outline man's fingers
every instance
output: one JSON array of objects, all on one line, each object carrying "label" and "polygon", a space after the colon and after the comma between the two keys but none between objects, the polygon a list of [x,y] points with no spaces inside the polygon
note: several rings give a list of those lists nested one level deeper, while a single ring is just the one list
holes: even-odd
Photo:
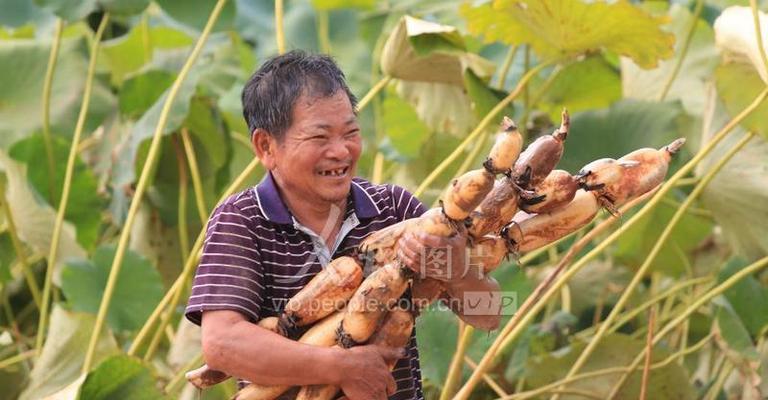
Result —
[{"label": "man's fingers", "polygon": [[407,353],[405,348],[392,347],[380,346],[376,346],[379,353],[386,362],[391,361],[395,361],[399,359],[404,357]]},{"label": "man's fingers", "polygon": [[397,391],[397,386],[393,376],[390,373],[387,379],[387,389],[386,393],[388,397],[392,395]]}]

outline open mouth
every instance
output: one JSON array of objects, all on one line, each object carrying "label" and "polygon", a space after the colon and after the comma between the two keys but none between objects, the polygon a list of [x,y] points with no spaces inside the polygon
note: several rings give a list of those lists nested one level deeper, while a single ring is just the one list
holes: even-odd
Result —
[{"label": "open mouth", "polygon": [[319,173],[321,176],[334,177],[341,177],[346,175],[349,169],[349,167],[341,167],[343,168],[332,169],[320,171]]}]

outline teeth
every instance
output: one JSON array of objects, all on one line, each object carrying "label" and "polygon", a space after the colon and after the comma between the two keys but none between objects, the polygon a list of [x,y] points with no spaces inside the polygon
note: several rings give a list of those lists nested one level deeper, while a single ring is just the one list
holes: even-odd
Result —
[{"label": "teeth", "polygon": [[342,168],[331,170],[321,171],[320,174],[324,176],[340,176],[344,175],[347,169],[345,166],[344,168]]}]

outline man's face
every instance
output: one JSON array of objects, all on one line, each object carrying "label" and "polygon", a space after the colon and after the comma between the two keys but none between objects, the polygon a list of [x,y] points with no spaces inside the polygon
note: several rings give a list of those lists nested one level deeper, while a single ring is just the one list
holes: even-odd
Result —
[{"label": "man's face", "polygon": [[293,110],[292,124],[287,130],[282,140],[274,142],[274,167],[272,171],[283,191],[289,191],[292,195],[321,202],[337,204],[346,200],[361,151],[361,139],[359,127],[349,99],[344,91],[340,90],[330,97],[313,97],[303,94],[297,100]]}]

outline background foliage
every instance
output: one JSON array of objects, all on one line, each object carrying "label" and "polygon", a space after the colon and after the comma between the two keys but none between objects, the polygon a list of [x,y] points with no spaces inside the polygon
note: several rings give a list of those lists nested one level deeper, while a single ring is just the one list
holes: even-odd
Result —
[{"label": "background foliage", "polygon": [[[768,247],[768,102],[753,104],[751,115],[739,116],[765,90],[768,74],[758,51],[749,0],[660,1],[506,0],[485,1],[327,0],[263,1],[143,0],[0,0],[0,301],[0,399],[78,398],[89,399],[196,398],[192,388],[183,384],[183,372],[200,365],[199,330],[182,319],[183,307],[207,215],[224,195],[257,183],[264,171],[254,161],[240,107],[241,86],[262,60],[288,48],[327,52],[336,58],[362,103],[360,117],[366,145],[358,173],[374,181],[400,183],[431,205],[454,176],[481,163],[502,114],[518,121],[528,142],[553,130],[564,106],[572,113],[572,129],[560,167],[574,173],[591,159],[620,156],[639,147],[660,147],[681,136],[689,140],[670,171],[686,170],[635,219],[629,210],[611,230],[595,235],[581,253],[603,251],[598,257],[580,257],[573,274],[561,282],[515,333],[474,333],[445,311],[429,311],[417,321],[425,389],[429,398],[532,398],[550,397],[567,374],[628,366],[652,339],[656,340],[647,381],[640,366],[617,392],[618,398],[688,399],[763,398],[768,395],[768,273],[764,272]],[[516,293],[521,304],[585,231],[545,250],[511,261],[494,273],[505,291]],[[606,398],[624,371],[574,380],[561,393],[563,398]],[[752,139],[708,182],[695,186],[743,138]],[[746,5],[735,27],[715,26],[716,19],[732,5]],[[203,392],[203,399],[226,398],[235,391],[232,381]],[[475,364],[486,358],[484,379],[472,383]],[[730,121],[738,123],[721,142],[715,134]],[[588,343],[594,347],[579,369],[573,366]],[[768,18],[763,14],[762,39],[768,42]],[[491,347],[506,334],[509,340],[498,352]],[[696,186],[702,195],[682,207]],[[612,239],[608,235],[622,224],[626,231]],[[751,1],[753,7],[766,10],[767,2]],[[681,218],[664,232],[676,212]]]}]

